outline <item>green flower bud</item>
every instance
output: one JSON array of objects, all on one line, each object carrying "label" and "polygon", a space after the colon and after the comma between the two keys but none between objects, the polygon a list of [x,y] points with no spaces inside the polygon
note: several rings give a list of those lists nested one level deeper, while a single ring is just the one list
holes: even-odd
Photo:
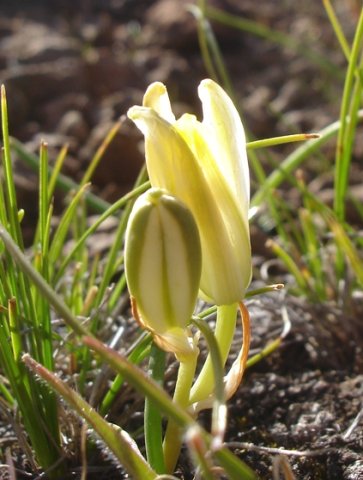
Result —
[{"label": "green flower bud", "polygon": [[152,332],[159,345],[166,350],[181,354],[187,353],[194,346],[186,329],[192,316],[199,288],[201,272],[201,248],[198,230],[194,219],[190,211],[185,205],[162,189],[152,188],[137,199],[130,216],[126,232],[125,253],[125,269],[128,286],[133,302],[135,315],[143,326]]}]

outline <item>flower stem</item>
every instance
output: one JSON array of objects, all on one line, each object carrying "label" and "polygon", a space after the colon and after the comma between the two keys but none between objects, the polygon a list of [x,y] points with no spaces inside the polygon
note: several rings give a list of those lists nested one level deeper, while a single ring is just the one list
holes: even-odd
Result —
[{"label": "flower stem", "polygon": [[[217,317],[215,331],[215,336],[220,349],[223,365],[224,365],[228,357],[234,334],[236,324],[237,304],[234,304],[226,306],[217,306]],[[191,390],[189,402],[194,403],[207,398],[214,391],[214,376],[211,355],[209,354],[203,367],[196,381]]]},{"label": "flower stem", "polygon": [[[161,474],[165,473],[165,467],[162,446],[162,417],[159,409],[152,400],[146,398],[145,402],[144,419],[145,441],[147,459],[150,465],[157,473]],[[149,369],[151,377],[158,383],[162,385],[164,377],[165,367],[165,352],[157,347],[155,344],[152,344],[150,355]]]},{"label": "flower stem", "polygon": [[[189,404],[189,397],[191,386],[193,381],[199,352],[199,348],[195,348],[191,354],[180,359],[180,363],[176,385],[173,400],[174,403],[186,408]],[[165,466],[168,473],[172,473],[174,470],[179,456],[182,443],[181,429],[176,423],[171,420],[168,422],[163,445]]]}]

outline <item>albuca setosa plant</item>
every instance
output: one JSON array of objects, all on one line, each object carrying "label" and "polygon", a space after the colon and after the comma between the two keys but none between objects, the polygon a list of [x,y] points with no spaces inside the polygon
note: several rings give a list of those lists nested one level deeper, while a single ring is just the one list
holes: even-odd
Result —
[{"label": "albuca setosa plant", "polygon": [[[215,334],[223,365],[228,357],[235,329],[238,304],[241,310],[244,335],[242,350],[231,372],[225,379],[225,390],[227,398],[233,394],[240,383],[248,354],[250,334],[249,315],[242,302],[251,279],[251,251],[248,218],[250,186],[245,134],[239,115],[229,96],[213,81],[208,79],[200,82],[199,93],[203,109],[202,123],[194,115],[186,114],[176,120],[172,110],[166,87],[158,82],[151,84],[145,94],[142,106],[134,106],[128,111],[128,115],[145,136],[146,165],[152,187],[164,191],[153,190],[142,197],[135,205],[131,215],[126,237],[125,268],[131,295],[134,299],[135,315],[153,334],[160,347],[179,356],[181,342],[175,342],[175,332],[183,332],[191,319],[190,301],[193,296],[190,292],[197,276],[190,278],[190,285],[184,285],[189,278],[185,271],[197,270],[199,264],[181,266],[179,259],[175,271],[175,252],[169,257],[171,262],[168,266],[168,247],[161,253],[163,247],[155,245],[163,239],[172,247],[172,237],[178,237],[176,244],[185,242],[182,250],[190,252],[190,242],[194,243],[195,252],[199,251],[199,237],[201,246],[201,275],[199,285],[199,297],[218,306]],[[182,358],[174,398],[179,403],[196,411],[212,405],[215,385],[211,354],[207,359],[197,379],[192,386],[196,365],[196,355]],[[190,213],[189,228],[194,217],[198,235],[190,227],[191,236],[187,239],[181,229],[167,219],[171,205],[179,205],[180,201]],[[169,472],[173,470],[179,450],[176,440],[176,430],[170,424],[165,434],[164,447],[165,463]],[[179,286],[186,289],[185,295],[175,292],[176,303],[169,288],[178,289],[175,275],[181,275]],[[175,320],[181,316],[175,309],[180,309],[182,320],[176,328]],[[166,271],[173,271],[173,287]],[[187,261],[194,262],[196,256],[182,257]],[[181,224],[184,214],[173,222]],[[184,298],[188,307],[177,302]],[[185,311],[190,313],[190,319],[185,320]],[[169,311],[170,319],[164,318]]]}]

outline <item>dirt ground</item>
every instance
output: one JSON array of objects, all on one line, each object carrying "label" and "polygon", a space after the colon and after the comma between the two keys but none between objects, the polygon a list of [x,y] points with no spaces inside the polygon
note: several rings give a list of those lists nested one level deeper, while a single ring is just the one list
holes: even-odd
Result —
[{"label": "dirt ground", "polygon": [[[132,106],[141,102],[143,92],[152,81],[159,80],[166,84],[179,112],[200,112],[196,89],[201,79],[207,76],[199,50],[195,20],[179,0],[55,0],[51,2],[32,0],[0,3],[0,81],[6,85],[12,135],[25,143],[30,151],[37,152],[41,138],[48,142],[52,160],[63,144],[70,145],[64,172],[78,180],[111,125]],[[287,316],[291,323],[291,331],[278,351],[249,370],[242,386],[229,406],[229,425],[225,442],[264,479],[272,478],[272,466],[283,453],[297,479],[314,480],[363,480],[363,356],[362,291],[352,298],[347,306],[334,303],[312,304],[283,292],[250,301],[249,307],[253,324],[253,349],[258,349],[280,334]],[[239,102],[245,123],[256,139],[289,133],[317,131],[338,118],[345,62],[320,1],[214,0],[211,4],[291,35],[294,41],[283,47],[250,34],[213,24]],[[126,120],[94,175],[94,190],[107,200],[115,200],[129,189],[143,161],[140,134]],[[20,206],[27,206],[24,226],[27,236],[31,235],[37,208],[35,176],[17,159],[16,170]],[[350,40],[361,1],[347,0],[334,3]],[[314,159],[306,174],[309,180],[320,180],[321,197],[329,198],[332,178],[326,172],[327,166]],[[263,245],[269,233],[255,227],[252,236],[257,280],[269,254]],[[363,142],[356,146],[352,181],[360,192],[363,174],[359,159],[363,154]],[[194,477],[188,459],[184,456],[179,475],[187,480]],[[273,162],[279,163],[292,148],[277,148],[271,153]],[[125,478],[121,472],[104,472],[105,478]],[[102,479],[102,470],[86,477]],[[18,478],[36,478],[31,473]],[[283,282],[290,279],[283,273]],[[78,478],[76,472],[68,478]],[[269,282],[276,281],[272,274]]]}]

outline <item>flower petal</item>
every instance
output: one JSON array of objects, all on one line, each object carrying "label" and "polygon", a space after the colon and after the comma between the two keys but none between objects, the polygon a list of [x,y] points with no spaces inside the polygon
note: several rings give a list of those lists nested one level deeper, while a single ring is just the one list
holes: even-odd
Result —
[{"label": "flower petal", "polygon": [[234,194],[236,201],[240,206],[242,212],[248,213],[250,192],[249,175],[249,170],[246,149],[246,141],[244,129],[239,115],[232,101],[222,88],[212,80],[206,79],[201,82],[198,91],[203,107],[203,119],[202,124],[205,131],[204,135],[213,154],[215,160],[220,170],[221,174],[227,181]]},{"label": "flower petal", "polygon": [[164,84],[160,82],[153,82],[147,89],[144,96],[143,101],[143,106],[151,108],[157,112],[161,117],[170,123],[175,123],[175,117],[172,111],[170,101],[167,90]]}]

